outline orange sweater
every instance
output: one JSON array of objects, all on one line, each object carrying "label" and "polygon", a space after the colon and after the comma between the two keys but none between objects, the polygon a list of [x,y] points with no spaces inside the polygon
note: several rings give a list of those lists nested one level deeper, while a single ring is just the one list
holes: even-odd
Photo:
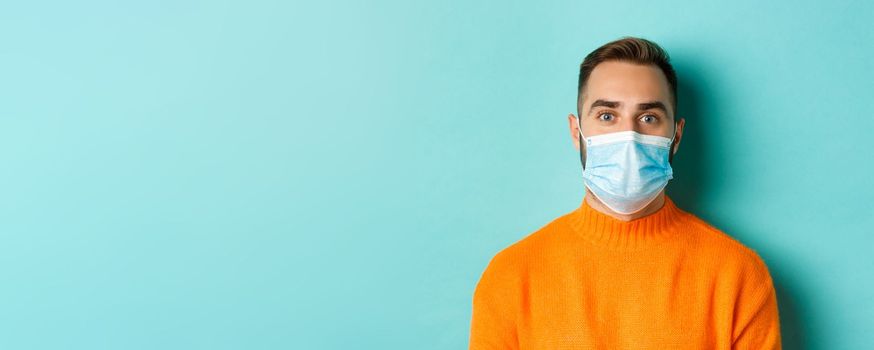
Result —
[{"label": "orange sweater", "polygon": [[584,200],[580,207],[560,217],[497,253],[488,264],[474,290],[469,349],[781,349],[781,342],[776,295],[768,269],[757,253],[693,215],[678,208],[669,197],[665,195],[665,205],[654,214],[625,223],[593,209]]}]

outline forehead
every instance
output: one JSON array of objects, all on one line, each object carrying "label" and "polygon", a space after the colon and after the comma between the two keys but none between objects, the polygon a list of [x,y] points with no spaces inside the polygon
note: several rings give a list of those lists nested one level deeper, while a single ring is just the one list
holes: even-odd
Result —
[{"label": "forehead", "polygon": [[585,94],[585,101],[593,101],[597,99],[603,99],[634,103],[641,101],[658,100],[668,104],[670,95],[669,84],[663,72],[656,65],[643,65],[629,62],[617,61],[608,61],[599,64],[593,69],[586,83]]}]

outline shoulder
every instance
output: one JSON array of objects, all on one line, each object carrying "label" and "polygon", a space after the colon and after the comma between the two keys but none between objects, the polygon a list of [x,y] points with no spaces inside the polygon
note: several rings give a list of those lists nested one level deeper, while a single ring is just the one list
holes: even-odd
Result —
[{"label": "shoulder", "polygon": [[571,214],[565,213],[542,225],[538,228],[525,234],[497,252],[492,258],[488,265],[496,265],[496,267],[519,265],[531,259],[533,254],[542,254],[550,249],[560,244],[561,234],[566,233],[567,228],[566,223],[566,218]]},{"label": "shoulder", "polygon": [[703,258],[711,262],[724,278],[730,280],[737,287],[748,290],[762,290],[773,288],[773,283],[769,269],[765,261],[757,251],[736,238],[717,228],[691,213],[684,212],[686,218],[683,229],[688,236],[688,242],[690,250],[700,252]]},{"label": "shoulder", "polygon": [[563,214],[542,225],[538,228],[525,234],[498,251],[491,257],[482,275],[482,279],[495,278],[507,282],[518,278],[527,271],[527,267],[540,255],[549,254],[550,250],[560,245],[561,234],[565,233],[566,229],[565,219],[570,214]]}]

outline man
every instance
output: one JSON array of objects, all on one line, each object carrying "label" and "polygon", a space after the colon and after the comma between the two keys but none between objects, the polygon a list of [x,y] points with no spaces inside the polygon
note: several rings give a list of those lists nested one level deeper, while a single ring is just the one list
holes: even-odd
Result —
[{"label": "man", "polygon": [[677,117],[677,81],[667,53],[654,42],[639,38],[625,37],[604,45],[587,55],[580,67],[576,115],[568,115],[570,135],[581,156],[585,194],[581,205],[497,253],[490,261],[474,290],[469,349],[781,349],[781,341],[776,295],[768,269],[756,252],[676,205],[663,191],[673,174],[670,164],[682,138],[685,119]]}]

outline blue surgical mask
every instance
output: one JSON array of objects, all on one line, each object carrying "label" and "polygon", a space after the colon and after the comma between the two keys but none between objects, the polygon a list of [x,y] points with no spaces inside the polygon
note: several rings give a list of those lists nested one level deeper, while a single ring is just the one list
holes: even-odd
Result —
[{"label": "blue surgical mask", "polygon": [[674,175],[669,161],[672,145],[677,132],[675,127],[674,135],[670,138],[660,136],[641,134],[634,131],[622,131],[586,137],[579,132],[586,145],[586,156],[583,177],[586,187],[603,203],[614,212],[622,214],[632,214],[641,210],[654,200]]}]

